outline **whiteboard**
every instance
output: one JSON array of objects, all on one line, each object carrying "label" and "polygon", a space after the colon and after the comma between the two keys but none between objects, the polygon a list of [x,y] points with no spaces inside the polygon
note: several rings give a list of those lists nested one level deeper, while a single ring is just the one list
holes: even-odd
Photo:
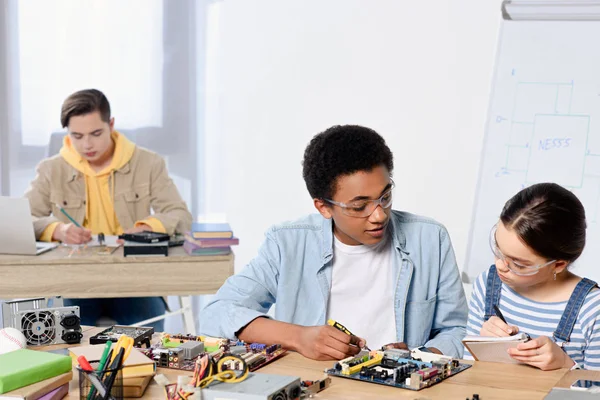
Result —
[{"label": "whiteboard", "polygon": [[600,34],[600,21],[504,21],[501,29],[490,105],[481,160],[465,268],[462,279],[469,283],[493,263],[493,257],[489,244],[490,229],[498,219],[504,203],[521,189],[532,184],[542,182],[555,182],[572,190],[584,204],[588,223],[587,244],[583,255],[573,266],[573,272],[600,281],[600,154],[600,47],[595,43]]}]

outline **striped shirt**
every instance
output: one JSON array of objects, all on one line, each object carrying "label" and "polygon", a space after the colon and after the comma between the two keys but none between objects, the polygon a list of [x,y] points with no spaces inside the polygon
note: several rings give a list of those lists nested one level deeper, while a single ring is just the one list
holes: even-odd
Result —
[{"label": "striped shirt", "polygon": [[[508,286],[502,283],[499,307],[508,324],[516,326],[523,332],[527,333],[533,338],[540,336],[546,336],[552,339],[553,333],[557,327],[568,301],[556,302],[537,302],[526,298],[516,292]],[[564,343],[564,349],[571,359],[584,368],[600,370],[600,317],[600,290],[592,290],[588,294],[580,310],[568,343]],[[474,284],[472,296],[470,301],[467,328],[467,335],[479,335],[484,322],[485,308],[486,285],[489,269],[479,275]],[[465,348],[464,359],[473,359],[472,355]]]}]

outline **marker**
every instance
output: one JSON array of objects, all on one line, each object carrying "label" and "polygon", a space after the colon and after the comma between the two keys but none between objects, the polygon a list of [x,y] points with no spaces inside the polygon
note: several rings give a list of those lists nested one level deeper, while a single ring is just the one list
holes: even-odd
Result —
[{"label": "marker", "polygon": [[[354,335],[344,326],[338,322],[335,321],[331,319],[327,319],[327,324],[341,331],[350,336],[357,336],[355,335]],[[370,351],[372,351],[366,346],[365,345],[364,349]]]}]

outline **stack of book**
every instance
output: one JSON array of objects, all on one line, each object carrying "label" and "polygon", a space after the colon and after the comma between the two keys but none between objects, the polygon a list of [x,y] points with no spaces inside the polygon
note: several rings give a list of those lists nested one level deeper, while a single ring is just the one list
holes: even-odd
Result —
[{"label": "stack of book", "polygon": [[[137,398],[142,397],[148,385],[154,376],[156,368],[154,361],[147,357],[134,347],[131,352],[123,364],[122,370],[123,382],[123,397],[132,398]],[[89,360],[100,360],[105,346],[104,344],[93,345],[73,347],[69,349],[74,365],[79,356],[84,356]]]},{"label": "stack of book", "polygon": [[0,399],[51,400],[61,399],[68,393],[69,383],[73,377],[71,359],[67,356],[24,349],[0,355]]},{"label": "stack of book", "polygon": [[239,244],[239,239],[234,237],[233,232],[228,223],[193,223],[191,232],[185,234],[184,250],[190,255],[228,255],[231,251],[231,246]]}]

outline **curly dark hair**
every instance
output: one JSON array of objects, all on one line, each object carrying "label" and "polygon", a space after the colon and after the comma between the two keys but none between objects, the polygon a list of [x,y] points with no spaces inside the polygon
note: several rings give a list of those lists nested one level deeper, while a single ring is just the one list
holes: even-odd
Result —
[{"label": "curly dark hair", "polygon": [[312,198],[323,199],[331,199],[335,195],[337,178],[344,175],[348,175],[360,171],[369,171],[381,165],[385,166],[391,174],[393,167],[393,156],[384,139],[378,133],[371,129],[356,125],[336,125],[314,136],[305,150],[303,162],[303,176],[308,190]]}]

